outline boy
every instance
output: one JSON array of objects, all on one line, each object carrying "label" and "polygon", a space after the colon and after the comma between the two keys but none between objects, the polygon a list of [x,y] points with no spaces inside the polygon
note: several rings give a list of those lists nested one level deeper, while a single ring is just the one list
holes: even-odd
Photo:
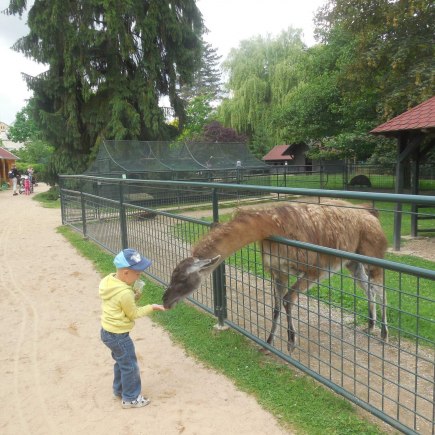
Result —
[{"label": "boy", "polygon": [[101,333],[102,342],[112,351],[112,357],[115,361],[114,370],[113,392],[114,396],[121,399],[123,408],[139,408],[149,404],[150,400],[141,395],[141,379],[134,346],[129,334],[135,323],[135,319],[148,315],[154,311],[162,311],[166,309],[161,305],[155,304],[138,307],[135,302],[135,295],[132,287],[143,271],[151,265],[151,261],[132,249],[125,249],[114,257],[114,264],[117,269],[116,273],[112,273],[101,280],[99,287],[99,293],[102,300]]}]

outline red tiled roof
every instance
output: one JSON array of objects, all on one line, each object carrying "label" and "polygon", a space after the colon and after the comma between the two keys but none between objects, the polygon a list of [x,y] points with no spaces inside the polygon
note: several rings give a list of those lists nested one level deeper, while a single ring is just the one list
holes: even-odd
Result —
[{"label": "red tiled roof", "polygon": [[394,118],[382,124],[369,132],[371,133],[378,134],[408,130],[417,130],[427,128],[435,128],[435,96]]},{"label": "red tiled roof", "polygon": [[265,155],[262,159],[263,160],[292,160],[294,157],[288,154],[286,156],[285,153],[289,148],[292,145],[277,145]]},{"label": "red tiled roof", "polygon": [[5,149],[0,147],[0,159],[9,160],[18,160],[19,158]]}]

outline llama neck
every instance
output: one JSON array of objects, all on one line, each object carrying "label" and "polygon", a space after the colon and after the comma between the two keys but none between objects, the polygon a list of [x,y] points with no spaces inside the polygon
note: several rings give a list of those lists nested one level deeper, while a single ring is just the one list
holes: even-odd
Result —
[{"label": "llama neck", "polygon": [[251,243],[262,240],[272,235],[282,235],[286,234],[284,230],[284,214],[288,224],[289,215],[287,209],[285,214],[280,208],[272,210],[257,210],[259,211],[246,210],[239,212],[232,221],[219,225],[214,228],[193,247],[192,252],[193,256],[199,258],[210,258],[219,255],[224,259],[243,247]]}]

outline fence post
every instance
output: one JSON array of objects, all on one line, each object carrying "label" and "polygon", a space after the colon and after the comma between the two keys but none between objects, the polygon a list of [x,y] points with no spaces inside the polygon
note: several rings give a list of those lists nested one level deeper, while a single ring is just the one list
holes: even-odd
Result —
[{"label": "fence post", "polygon": [[80,193],[81,209],[82,217],[83,237],[87,239],[87,234],[86,215],[86,205],[83,193],[83,179],[80,179],[79,185],[80,187]]},{"label": "fence post", "polygon": [[[419,191],[419,165],[416,159],[417,158],[413,158],[411,162],[411,192],[413,195],[417,195]],[[418,205],[414,203],[411,206],[411,237],[416,237],[418,234]]]},{"label": "fence post", "polygon": [[343,175],[343,190],[349,190],[349,186],[348,185],[349,181],[349,177],[350,169],[349,161],[346,157],[344,164]]},{"label": "fence post", "polygon": [[[394,219],[393,247],[393,251],[400,251],[401,237],[402,213],[402,203],[397,202],[395,206]],[[395,193],[403,193],[403,187],[404,183],[403,178],[403,163],[399,160],[396,165]]]},{"label": "fence post", "polygon": [[[226,283],[225,274],[225,262],[222,262],[216,269],[213,273],[212,278],[213,284],[214,306],[214,312],[218,319],[218,324],[214,326],[217,329],[225,329],[227,328],[224,323],[224,321],[227,317]],[[213,222],[217,223],[219,221],[218,198],[216,189],[214,188],[212,191],[213,219]]]},{"label": "fence post", "polygon": [[127,229],[126,218],[126,214],[124,202],[124,185],[122,179],[119,183],[119,199],[120,211],[119,209],[120,217],[121,242],[122,248],[123,249],[127,249],[128,247]]},{"label": "fence post", "polygon": [[65,199],[63,191],[65,181],[64,180],[61,175],[59,178],[59,190],[61,205],[61,221],[64,226],[67,222],[66,221],[66,214]]},{"label": "fence post", "polygon": [[323,162],[324,161],[320,161],[320,188],[323,189],[324,189],[324,172],[325,168]]}]

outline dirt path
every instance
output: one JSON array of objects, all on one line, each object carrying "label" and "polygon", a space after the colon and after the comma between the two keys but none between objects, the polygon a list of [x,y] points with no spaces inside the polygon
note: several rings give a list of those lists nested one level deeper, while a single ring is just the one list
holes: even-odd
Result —
[{"label": "dirt path", "polygon": [[[181,348],[173,344],[166,333],[149,318],[140,319],[132,333],[140,362],[144,393],[152,399],[151,405],[142,409],[123,410],[111,394],[112,362],[110,355],[99,339],[99,320],[100,306],[97,289],[100,278],[89,261],[81,257],[54,229],[61,224],[60,210],[47,209],[23,195],[13,197],[10,191],[1,191],[0,196],[1,224],[0,235],[0,291],[3,310],[0,322],[0,357],[1,365],[0,398],[3,406],[0,415],[0,433],[5,435],[42,434],[144,434],[150,435],[195,434],[287,434],[270,414],[261,409],[253,398],[237,390],[230,381],[186,356]],[[46,189],[44,184],[36,187],[36,193]]]}]

